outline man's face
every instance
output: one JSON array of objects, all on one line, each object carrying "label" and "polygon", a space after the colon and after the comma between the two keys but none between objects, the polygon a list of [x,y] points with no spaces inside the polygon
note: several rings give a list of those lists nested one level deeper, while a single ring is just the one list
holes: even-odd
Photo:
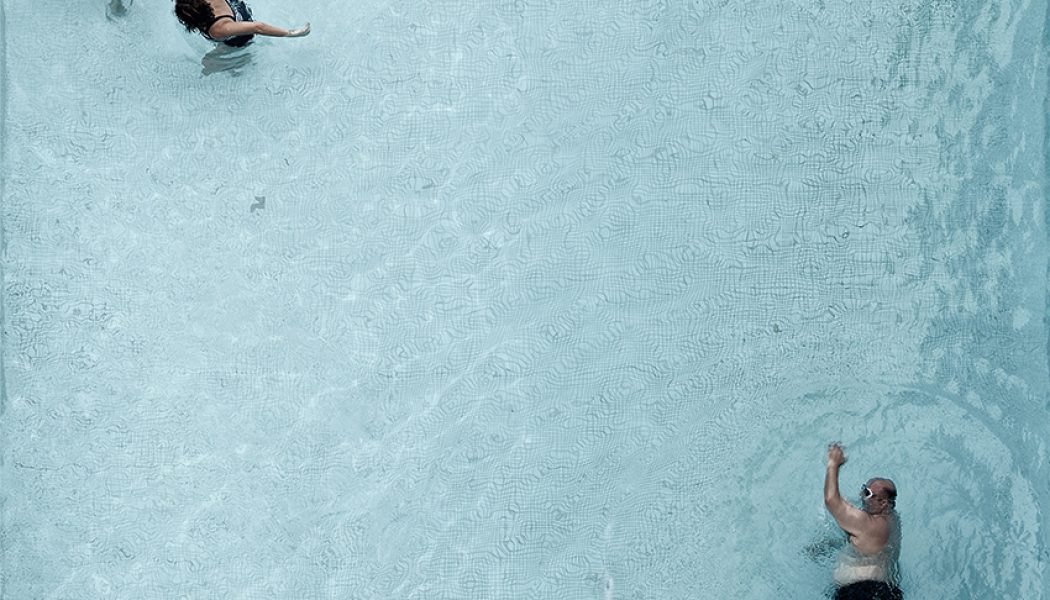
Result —
[{"label": "man's face", "polygon": [[866,506],[882,507],[888,503],[888,486],[883,480],[874,479],[868,481],[861,489],[861,496],[863,504]]}]

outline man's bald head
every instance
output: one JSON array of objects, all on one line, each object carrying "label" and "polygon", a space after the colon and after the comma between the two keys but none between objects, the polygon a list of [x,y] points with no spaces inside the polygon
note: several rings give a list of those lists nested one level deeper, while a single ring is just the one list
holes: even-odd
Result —
[{"label": "man's bald head", "polygon": [[885,478],[873,478],[867,483],[867,487],[871,490],[873,496],[881,498],[886,500],[891,508],[895,508],[897,493],[897,489],[895,484],[892,480]]}]

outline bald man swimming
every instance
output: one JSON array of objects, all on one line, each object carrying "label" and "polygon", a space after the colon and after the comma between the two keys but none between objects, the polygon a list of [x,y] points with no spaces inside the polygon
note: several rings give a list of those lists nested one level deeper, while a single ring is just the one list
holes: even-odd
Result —
[{"label": "bald man swimming", "polygon": [[847,460],[843,448],[837,442],[828,446],[827,464],[824,489],[824,503],[842,530],[847,534],[848,544],[840,553],[834,573],[836,588],[834,600],[903,600],[903,594],[897,585],[900,538],[899,522],[895,509],[897,492],[895,484],[889,479],[875,478],[868,481],[861,489],[862,511],[841,497],[838,482],[839,469]]}]

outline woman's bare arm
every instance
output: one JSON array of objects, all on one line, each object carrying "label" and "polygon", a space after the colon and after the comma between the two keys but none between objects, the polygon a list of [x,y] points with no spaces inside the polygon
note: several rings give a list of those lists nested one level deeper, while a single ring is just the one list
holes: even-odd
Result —
[{"label": "woman's bare arm", "polygon": [[310,33],[310,24],[293,30],[289,30],[273,26],[263,22],[254,21],[240,22],[224,19],[215,23],[209,30],[209,35],[216,39],[222,39],[245,35],[259,35],[275,37],[301,37]]}]

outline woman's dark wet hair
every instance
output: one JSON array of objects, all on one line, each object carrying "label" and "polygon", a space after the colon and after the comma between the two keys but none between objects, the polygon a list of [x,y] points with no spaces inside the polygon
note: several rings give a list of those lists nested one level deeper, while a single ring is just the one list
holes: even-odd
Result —
[{"label": "woman's dark wet hair", "polygon": [[179,21],[186,27],[187,31],[197,30],[203,32],[203,28],[214,22],[215,15],[211,7],[206,0],[175,0],[175,7],[174,11]]}]

